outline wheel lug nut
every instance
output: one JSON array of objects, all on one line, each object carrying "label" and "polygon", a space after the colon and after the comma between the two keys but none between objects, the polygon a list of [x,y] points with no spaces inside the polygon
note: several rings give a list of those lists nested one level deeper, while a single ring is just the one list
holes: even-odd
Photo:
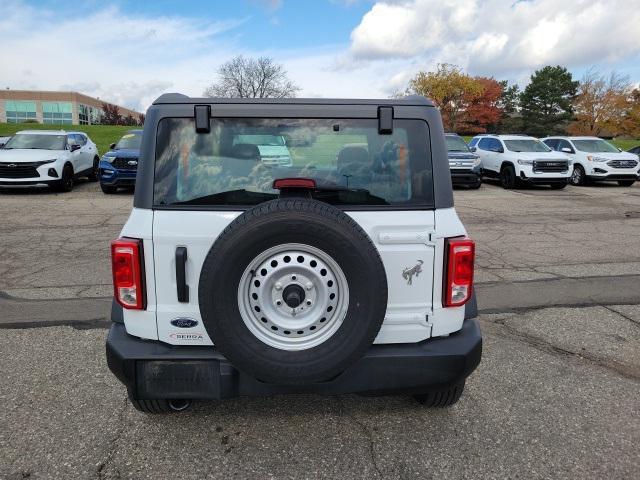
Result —
[{"label": "wheel lug nut", "polygon": [[307,303],[307,305],[311,305],[312,304],[311,300],[309,300],[305,303]]},{"label": "wheel lug nut", "polygon": [[297,277],[294,275],[292,275],[291,278],[292,280],[296,280]]},{"label": "wheel lug nut", "polygon": [[311,282],[307,282],[306,285],[305,284],[307,290],[311,290],[313,288],[313,284]]},{"label": "wheel lug nut", "polygon": [[282,303],[280,300],[277,300],[276,303],[279,307]]},{"label": "wheel lug nut", "polygon": [[280,290],[283,288],[281,283],[279,282],[275,284],[275,289],[279,291]]}]

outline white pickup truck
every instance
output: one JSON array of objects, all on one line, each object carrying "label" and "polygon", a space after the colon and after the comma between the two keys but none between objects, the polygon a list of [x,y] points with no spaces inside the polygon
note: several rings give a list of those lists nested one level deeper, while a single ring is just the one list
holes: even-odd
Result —
[{"label": "white pickup truck", "polygon": [[[157,413],[184,410],[192,401],[239,396],[294,393],[341,394],[410,394],[427,406],[446,407],[458,401],[467,378],[480,362],[482,343],[473,288],[474,242],[470,240],[455,211],[443,129],[438,110],[422,96],[388,100],[336,100],[318,99],[266,100],[191,98],[177,94],[164,94],[147,110],[133,210],[112,250],[114,288],[113,323],[107,341],[107,365],[126,386],[133,405],[142,412]],[[294,139],[290,162],[266,164],[255,142],[243,143],[249,133]]]}]

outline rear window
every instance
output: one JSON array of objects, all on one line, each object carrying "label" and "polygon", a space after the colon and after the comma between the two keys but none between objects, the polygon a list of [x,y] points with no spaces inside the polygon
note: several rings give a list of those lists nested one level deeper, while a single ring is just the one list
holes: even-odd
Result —
[{"label": "rear window", "polygon": [[154,186],[154,205],[231,206],[250,206],[279,196],[272,186],[275,179],[297,177],[314,179],[318,188],[310,194],[315,198],[336,205],[361,205],[415,207],[433,207],[432,171],[428,128],[425,121],[395,119],[392,135],[379,135],[377,119],[259,119],[245,118],[211,119],[211,132],[196,134],[194,120],[190,118],[166,118],[158,124]]}]

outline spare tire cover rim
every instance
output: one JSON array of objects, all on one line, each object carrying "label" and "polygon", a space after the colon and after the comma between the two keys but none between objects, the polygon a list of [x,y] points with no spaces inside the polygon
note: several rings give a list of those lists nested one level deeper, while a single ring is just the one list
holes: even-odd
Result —
[{"label": "spare tire cover rim", "polygon": [[[275,246],[264,251],[251,261],[241,276],[238,291],[238,305],[242,320],[255,337],[267,345],[283,350],[297,351],[312,348],[325,342],[339,329],[347,313],[349,298],[348,284],[342,269],[332,257],[318,248],[304,244],[291,243]],[[295,302],[284,297],[285,292],[296,292]],[[292,307],[300,297],[300,287],[305,292],[301,302],[297,307]]]}]

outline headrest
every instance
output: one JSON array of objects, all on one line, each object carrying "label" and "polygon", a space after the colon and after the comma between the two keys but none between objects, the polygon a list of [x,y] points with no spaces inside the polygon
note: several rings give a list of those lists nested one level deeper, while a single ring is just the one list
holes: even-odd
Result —
[{"label": "headrest", "polygon": [[345,146],[339,151],[337,159],[337,166],[338,170],[339,170],[348,165],[356,164],[361,165],[368,164],[370,161],[368,152],[366,148],[359,146]]}]

